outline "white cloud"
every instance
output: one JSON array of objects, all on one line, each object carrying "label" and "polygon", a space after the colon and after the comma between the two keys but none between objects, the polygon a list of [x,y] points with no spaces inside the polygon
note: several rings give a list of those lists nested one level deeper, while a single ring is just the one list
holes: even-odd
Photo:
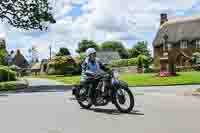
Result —
[{"label": "white cloud", "polygon": [[0,38],[4,39],[5,37],[5,33],[0,33]]},{"label": "white cloud", "polygon": [[[128,46],[132,45],[134,41],[141,40],[147,40],[151,42],[156,31],[159,25],[160,13],[167,12],[169,16],[184,15],[184,12],[192,8],[193,5],[200,0],[132,0],[50,0],[52,5],[54,8],[53,12],[57,20],[56,24],[50,26],[49,30],[46,33],[42,32],[23,32],[14,28],[9,28],[9,26],[3,25],[0,26],[1,33],[3,30],[8,42],[9,48],[21,48],[25,54],[27,50],[32,45],[37,45],[40,55],[40,57],[45,58],[48,56],[48,47],[51,43],[55,52],[61,47],[68,47],[74,54],[74,50],[77,46],[78,41],[84,38],[93,39],[97,41],[97,42],[101,42],[105,40],[114,39],[124,42]],[[81,9],[80,9],[83,13],[79,16],[75,18],[72,16],[64,16],[69,12],[77,5],[82,5]],[[199,9],[197,6],[195,9]]]}]

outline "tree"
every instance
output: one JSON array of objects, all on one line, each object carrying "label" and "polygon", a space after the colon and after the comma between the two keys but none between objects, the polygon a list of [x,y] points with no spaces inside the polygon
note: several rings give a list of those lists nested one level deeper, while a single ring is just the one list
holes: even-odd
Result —
[{"label": "tree", "polygon": [[138,70],[139,73],[142,73],[143,72],[143,68],[147,69],[149,66],[148,61],[148,57],[144,55],[140,54],[142,55],[139,55],[136,59]]},{"label": "tree", "polygon": [[89,48],[95,48],[98,52],[99,48],[99,47],[94,41],[90,40],[81,40],[83,41],[79,42],[77,52],[80,53],[84,52]]},{"label": "tree", "polygon": [[68,49],[69,48],[60,48],[59,52],[55,55],[58,56],[66,56],[71,55]]},{"label": "tree", "polygon": [[0,49],[0,65],[6,65],[5,57],[6,57],[8,53],[7,52],[5,49]]},{"label": "tree", "polygon": [[27,30],[33,29],[36,30],[41,29],[39,30],[47,29],[47,27],[43,25],[44,22],[55,23],[57,23],[56,22],[51,13],[52,8],[49,5],[49,4],[48,0],[1,0],[0,5],[0,19],[2,19],[2,21],[6,21],[11,25],[17,28],[19,28]]},{"label": "tree", "polygon": [[133,48],[128,50],[129,54],[129,55],[131,58],[135,58],[142,54],[143,55],[148,56],[146,57],[151,57],[150,51],[148,49],[147,44],[148,46],[147,42],[143,41],[140,41],[142,42],[138,42],[135,46],[134,44]]},{"label": "tree", "polygon": [[101,48],[103,51],[108,50],[110,50],[118,52],[121,58],[125,59],[128,58],[128,53],[124,46],[121,42],[115,41],[107,41],[103,43],[102,42]]}]

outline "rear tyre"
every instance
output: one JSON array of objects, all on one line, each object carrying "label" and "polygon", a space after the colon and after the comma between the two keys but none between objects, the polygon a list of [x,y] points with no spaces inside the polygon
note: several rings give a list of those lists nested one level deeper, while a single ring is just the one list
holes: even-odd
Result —
[{"label": "rear tyre", "polygon": [[[122,113],[127,113],[131,112],[135,104],[134,101],[134,97],[132,93],[128,87],[119,87],[116,91],[114,95],[115,102],[114,102],[117,109]],[[129,103],[128,104],[125,102],[129,101]]]}]

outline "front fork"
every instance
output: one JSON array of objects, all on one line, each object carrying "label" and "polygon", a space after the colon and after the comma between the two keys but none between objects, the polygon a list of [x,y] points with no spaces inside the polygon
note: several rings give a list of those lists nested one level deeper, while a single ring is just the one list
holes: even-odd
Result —
[{"label": "front fork", "polygon": [[[128,87],[128,84],[126,82],[118,80],[112,80],[111,88],[112,92],[111,94],[112,96],[111,95],[112,99],[112,100],[113,105],[116,101],[116,94],[119,88],[122,87]],[[120,93],[123,95],[123,94],[122,90]]]}]

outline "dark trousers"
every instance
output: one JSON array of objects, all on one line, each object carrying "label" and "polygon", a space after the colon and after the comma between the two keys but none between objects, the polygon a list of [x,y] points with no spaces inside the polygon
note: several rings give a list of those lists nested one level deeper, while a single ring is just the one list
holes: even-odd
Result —
[{"label": "dark trousers", "polygon": [[99,81],[97,80],[85,80],[87,81],[82,81],[80,85],[82,86],[80,87],[86,87],[88,92],[87,93],[92,100],[93,102],[95,99],[95,91],[98,85]]}]

